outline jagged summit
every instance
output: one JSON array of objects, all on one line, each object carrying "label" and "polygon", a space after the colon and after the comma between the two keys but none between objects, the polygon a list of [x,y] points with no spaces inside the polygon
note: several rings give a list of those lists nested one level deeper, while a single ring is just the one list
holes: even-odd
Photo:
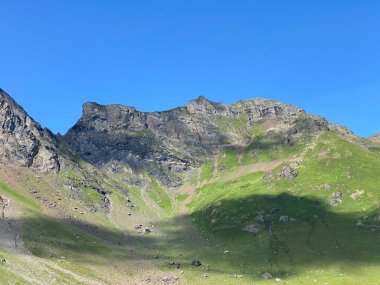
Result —
[{"label": "jagged summit", "polygon": [[[234,104],[216,103],[202,96],[190,101],[187,105],[163,112],[142,112],[133,107],[115,104],[103,105],[93,102],[84,102],[82,118],[61,138],[71,150],[92,164],[105,169],[126,166],[136,170],[143,170],[158,178],[166,186],[177,186],[181,184],[181,180],[176,173],[197,167],[210,157],[220,152],[226,147],[237,147],[248,146],[253,138],[254,129],[264,124],[264,132],[271,136],[277,136],[286,141],[291,141],[293,136],[332,129],[343,133],[347,130],[320,117],[306,115],[302,108],[271,100],[257,98],[239,101]],[[0,135],[2,146],[0,156],[1,161],[35,168],[42,172],[57,172],[60,168],[57,146],[57,138],[47,129],[43,129],[5,92],[1,90],[0,113],[3,123]]]},{"label": "jagged summit", "polygon": [[211,109],[215,109],[219,111],[234,110],[237,112],[253,112],[262,110],[262,114],[260,114],[256,117],[264,116],[267,109],[268,114],[272,113],[279,116],[279,112],[285,111],[284,113],[295,115],[306,112],[302,108],[270,99],[256,98],[236,101],[236,103],[230,104],[208,100],[205,96],[202,95],[197,98],[190,100],[186,105],[180,106],[172,109],[160,111],[141,111],[132,106],[117,104],[100,104],[96,102],[85,102],[82,107],[84,116],[89,115],[111,113],[117,110],[123,110],[145,114],[153,114],[167,112],[173,112],[186,109],[190,111],[201,111],[206,112]]},{"label": "jagged summit", "polygon": [[48,129],[44,129],[27,114],[24,109],[13,100],[7,93],[0,89],[0,120],[1,124],[0,129],[0,160],[4,163],[10,163],[22,166],[31,167],[40,172],[58,172],[60,168],[60,164],[58,158],[55,139],[52,133]]},{"label": "jagged summit", "polygon": [[163,112],[141,112],[132,107],[120,105],[102,105],[91,102],[83,104],[83,115],[75,125],[65,134],[64,139],[71,149],[80,155],[86,160],[102,168],[110,168],[115,169],[114,165],[128,165],[137,170],[142,169],[157,177],[165,186],[178,186],[181,182],[175,172],[181,172],[200,165],[209,157],[219,152],[227,146],[242,146],[247,145],[251,142],[254,128],[266,122],[273,134],[275,133],[287,140],[292,136],[304,132],[314,132],[328,129],[334,125],[319,117],[305,119],[309,121],[302,130],[297,120],[306,115],[304,109],[272,100],[260,99],[252,99],[238,102],[234,104],[215,103],[201,96],[190,101],[187,105]]},{"label": "jagged summit", "polygon": [[213,102],[211,101],[206,98],[206,97],[202,95],[201,94],[198,98],[190,100],[186,106],[188,105],[195,104],[203,105],[214,104],[219,104],[221,103]]},{"label": "jagged summit", "polygon": [[201,95],[196,99],[192,100],[193,101],[197,101],[199,103],[207,103],[212,102],[208,100],[205,96]]},{"label": "jagged summit", "polygon": [[134,107],[126,106],[127,105],[113,104],[103,105],[95,102],[87,102],[83,104],[82,109],[82,114],[84,117],[87,116],[108,115],[107,114],[113,115],[118,110],[128,111],[129,112],[133,112],[137,111]]}]

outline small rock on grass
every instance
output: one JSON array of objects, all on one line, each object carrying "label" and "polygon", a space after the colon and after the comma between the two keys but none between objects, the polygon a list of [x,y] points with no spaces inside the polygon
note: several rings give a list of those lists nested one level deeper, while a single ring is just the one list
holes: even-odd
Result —
[{"label": "small rock on grass", "polygon": [[181,265],[179,264],[181,263],[177,263],[173,261],[174,262],[170,263],[170,267],[174,269],[179,269]]},{"label": "small rock on grass", "polygon": [[270,273],[266,272],[267,273],[262,274],[262,278],[266,280],[270,280],[273,279],[272,275]]},{"label": "small rock on grass", "polygon": [[193,260],[191,264],[193,265],[191,266],[199,267],[203,264],[198,260]]},{"label": "small rock on grass", "polygon": [[233,278],[238,279],[242,279],[243,277],[243,275],[240,275],[236,274],[232,276]]}]

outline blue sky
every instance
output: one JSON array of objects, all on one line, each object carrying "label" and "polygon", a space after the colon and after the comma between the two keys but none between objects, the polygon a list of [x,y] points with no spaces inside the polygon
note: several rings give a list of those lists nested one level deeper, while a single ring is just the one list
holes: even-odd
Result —
[{"label": "blue sky", "polygon": [[134,106],[143,111],[163,110],[186,104],[190,100],[202,94],[211,100],[229,103],[253,97],[271,98],[303,107],[308,112],[321,115],[348,127],[361,136],[367,136],[380,131],[380,1],[358,0],[245,1],[239,0],[168,1],[64,0],[0,0],[0,87],[7,91],[42,125],[63,133],[80,118],[82,102],[116,103]]}]

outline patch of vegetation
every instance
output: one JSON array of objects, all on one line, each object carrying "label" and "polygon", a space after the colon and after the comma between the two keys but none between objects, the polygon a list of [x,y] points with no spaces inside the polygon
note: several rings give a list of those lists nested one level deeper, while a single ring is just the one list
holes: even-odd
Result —
[{"label": "patch of vegetation", "polygon": [[221,155],[219,155],[218,162],[218,171],[230,171],[236,169],[238,165],[238,154],[236,150],[232,148],[225,148]]},{"label": "patch of vegetation", "polygon": [[176,196],[176,200],[180,202],[184,202],[188,197],[190,195],[186,194],[179,194]]},{"label": "patch of vegetation", "polygon": [[250,145],[243,152],[241,161],[243,165],[247,165],[260,162],[268,162],[272,161],[286,158],[294,156],[302,151],[310,142],[311,138],[302,137],[295,140],[284,143],[284,138],[276,136],[275,137],[271,137],[263,135],[256,135],[253,139]]},{"label": "patch of vegetation", "polygon": [[208,180],[212,178],[214,169],[214,166],[212,162],[208,162],[204,164],[203,164],[201,168],[200,179],[202,181]]},{"label": "patch of vegetation", "polygon": [[164,189],[163,190],[155,179],[152,179],[150,185],[148,192],[149,197],[158,205],[162,208],[163,208],[166,213],[170,213],[173,209],[171,200],[169,196]]},{"label": "patch of vegetation", "polygon": [[0,181],[0,190],[9,195],[16,200],[20,202],[31,209],[36,210],[41,210],[41,207],[35,202],[30,198],[29,198],[23,194],[18,191],[15,190],[10,187],[3,182]]}]

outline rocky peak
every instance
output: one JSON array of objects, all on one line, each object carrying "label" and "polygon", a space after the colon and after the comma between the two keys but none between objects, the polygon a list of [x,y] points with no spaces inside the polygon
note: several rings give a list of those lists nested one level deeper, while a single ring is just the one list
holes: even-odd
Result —
[{"label": "rocky peak", "polygon": [[206,97],[202,95],[201,95],[196,99],[194,100],[199,104],[206,104],[210,103],[210,101],[206,99]]},{"label": "rocky peak", "polygon": [[83,110],[82,113],[83,116],[88,116],[88,115],[92,116],[92,115],[104,112],[105,107],[97,103],[93,102],[87,102],[83,104],[82,109]]},{"label": "rocky peak", "polygon": [[[143,169],[155,176],[166,186],[178,186],[181,182],[175,172],[184,171],[192,167],[197,167],[209,157],[219,152],[227,146],[239,146],[248,145],[252,139],[252,131],[255,126],[269,120],[273,121],[271,125],[291,127],[292,122],[299,116],[304,115],[304,109],[271,100],[255,99],[240,101],[234,104],[227,104],[212,102],[201,96],[184,106],[164,112],[141,112],[132,107],[117,105],[101,105],[94,103],[86,103],[83,107],[83,115],[77,123],[67,133],[64,138],[70,148],[79,154],[86,160],[104,169],[115,169],[114,165],[127,165],[137,170]],[[326,126],[316,126],[313,130],[327,129],[328,121]],[[297,133],[297,129],[290,132]]]},{"label": "rocky peak", "polygon": [[119,117],[123,115],[124,114],[137,112],[137,110],[133,107],[115,104],[105,105],[101,105],[97,103],[93,102],[88,102],[83,104],[83,111],[82,116],[85,117],[93,117],[100,116],[105,117],[103,116],[110,117]]},{"label": "rocky peak", "polygon": [[200,113],[212,115],[217,115],[235,117],[245,113],[255,120],[266,119],[270,117],[277,117],[296,116],[305,113],[303,109],[298,107],[272,100],[257,98],[239,101],[234,104],[226,104],[209,101],[203,96],[201,96],[197,99],[190,101],[186,107],[189,112],[195,114]]},{"label": "rocky peak", "polygon": [[224,104],[210,101],[203,96],[199,96],[198,98],[190,101],[185,107],[189,113],[195,114],[197,113],[212,114],[216,112],[217,110],[221,111],[224,110]]},{"label": "rocky peak", "polygon": [[60,167],[54,136],[48,129],[44,129],[27,114],[24,109],[15,102],[7,93],[0,89],[0,161],[3,163],[10,163],[15,165],[33,168],[42,173],[58,172]]}]

